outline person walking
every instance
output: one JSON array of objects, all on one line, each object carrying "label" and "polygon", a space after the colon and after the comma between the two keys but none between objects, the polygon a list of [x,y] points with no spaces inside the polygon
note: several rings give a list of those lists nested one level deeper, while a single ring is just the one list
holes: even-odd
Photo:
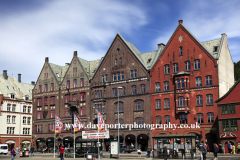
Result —
[{"label": "person walking", "polygon": [[141,158],[141,149],[139,148],[137,152],[138,152],[138,158]]},{"label": "person walking", "polygon": [[167,152],[167,145],[166,143],[164,149],[163,147],[164,160],[167,160],[167,155],[168,157]]},{"label": "person walking", "polygon": [[215,142],[214,144],[214,159],[217,160],[218,147],[217,146]]},{"label": "person walking", "polygon": [[11,155],[11,160],[14,160],[15,154],[14,148],[12,148]]},{"label": "person walking", "polygon": [[203,158],[203,154],[204,148],[203,144],[204,143],[200,144],[199,148],[201,159],[202,160]]},{"label": "person walking", "polygon": [[235,154],[235,145],[233,145],[232,148],[232,153]]},{"label": "person walking", "polygon": [[31,152],[31,156],[34,156],[33,151],[34,153],[34,149],[35,148],[31,147],[30,152]]},{"label": "person walking", "polygon": [[60,160],[64,160],[64,147],[62,145],[59,150],[60,150]]},{"label": "person walking", "polygon": [[232,144],[230,144],[230,152],[232,155],[232,148],[233,150]]},{"label": "person walking", "polygon": [[227,147],[228,151],[228,155],[230,152],[231,154],[230,143],[229,141]]},{"label": "person walking", "polygon": [[16,152],[17,154],[19,151],[19,149],[17,145]]},{"label": "person walking", "polygon": [[151,147],[149,145],[147,149],[148,158],[150,158]]}]

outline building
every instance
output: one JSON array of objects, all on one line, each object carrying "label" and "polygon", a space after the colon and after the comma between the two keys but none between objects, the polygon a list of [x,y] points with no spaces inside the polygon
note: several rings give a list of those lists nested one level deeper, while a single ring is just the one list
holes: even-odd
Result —
[{"label": "building", "polygon": [[[107,124],[118,124],[118,106],[119,108],[119,123],[122,125],[120,129],[120,145],[129,145],[133,144],[136,148],[140,145],[143,151],[147,149],[148,145],[151,145],[151,130],[148,128],[139,128],[135,127],[134,129],[125,125],[137,123],[137,126],[151,123],[150,78],[150,70],[155,59],[162,49],[161,47],[154,51],[145,53],[141,53],[133,44],[127,41],[118,33],[110,46],[96,72],[91,80],[91,105],[94,109],[92,113],[94,114],[93,120],[97,123],[96,120],[97,116],[95,110],[103,113]],[[104,140],[105,147],[109,145],[111,139],[118,139],[118,127],[116,126],[110,128],[110,140]]]},{"label": "building", "polygon": [[220,144],[222,144],[224,148],[224,153],[229,153],[227,148],[227,144],[230,143],[236,146],[240,145],[240,134],[239,130],[240,126],[240,96],[239,98],[240,92],[240,78],[231,88],[228,92],[216,101],[218,108],[218,112],[219,134]]},{"label": "building", "polygon": [[[233,64],[227,43],[227,34],[222,34],[221,38],[201,43],[183,24],[183,20],[179,20],[179,23],[166,45],[160,54],[150,73],[151,77],[151,110],[152,122],[155,124],[177,124],[176,128],[166,129],[159,127],[152,131],[153,143],[154,148],[162,148],[164,143],[168,144],[168,148],[173,148],[173,143],[180,144],[188,144],[186,145],[179,145],[179,149],[195,149],[197,143],[208,143],[211,150],[213,149],[213,143],[218,141],[218,122],[217,117],[218,115],[216,100],[229,90],[228,89],[234,84],[234,69]],[[186,124],[188,124],[187,128],[183,129],[179,128]],[[200,128],[196,128],[196,124],[200,124]]]},{"label": "building", "polygon": [[9,152],[12,148],[16,149],[21,142],[21,147],[30,149],[31,144],[32,140],[32,90],[35,84],[34,83],[30,84],[22,83],[21,80],[21,74],[18,74],[18,80],[11,76],[7,76],[7,70],[3,70],[3,75],[0,75],[0,122],[1,126],[0,133],[0,144],[9,144]]},{"label": "building", "polygon": [[[33,91],[33,126],[35,129],[33,133],[36,150],[41,150],[46,147],[49,149],[54,149],[55,125],[55,116],[60,117],[63,123],[62,133],[56,135],[56,147],[60,144],[64,144],[64,146],[69,148],[73,147],[73,134],[71,125],[73,120],[73,115],[75,114],[80,118],[82,123],[86,126],[91,121],[91,117],[90,110],[91,112],[90,101],[90,87],[89,80],[92,76],[95,70],[100,62],[100,60],[92,61],[87,61],[77,57],[77,53],[75,50],[71,63],[66,63],[65,66],[61,66],[54,64],[50,63],[48,58],[49,57],[45,58],[45,62],[39,76]],[[82,140],[81,132],[76,132],[76,149],[87,153],[87,147],[90,147],[90,151],[94,142],[94,147],[97,140],[93,140],[87,144],[87,140]]]}]

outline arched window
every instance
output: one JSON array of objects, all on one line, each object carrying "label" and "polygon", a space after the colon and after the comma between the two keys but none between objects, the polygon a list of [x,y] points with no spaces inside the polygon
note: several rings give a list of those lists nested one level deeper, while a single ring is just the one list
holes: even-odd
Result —
[{"label": "arched window", "polygon": [[117,107],[118,109],[118,104],[119,106],[119,112],[123,112],[123,102],[119,102],[119,105],[118,103],[114,104],[116,105],[116,112],[118,112]]},{"label": "arched window", "polygon": [[183,97],[178,97],[177,102],[177,106],[180,107],[184,107],[185,105],[185,98]]},{"label": "arched window", "polygon": [[197,106],[202,106],[203,105],[202,102],[202,95],[198,95],[196,96],[197,102]]},{"label": "arched window", "polygon": [[212,84],[212,76],[206,76],[206,86],[211,86]]},{"label": "arched window", "polygon": [[135,110],[143,110],[143,101],[142,100],[139,100],[135,101]]},{"label": "arched window", "polygon": [[196,87],[202,87],[202,78],[200,77],[196,77]]}]

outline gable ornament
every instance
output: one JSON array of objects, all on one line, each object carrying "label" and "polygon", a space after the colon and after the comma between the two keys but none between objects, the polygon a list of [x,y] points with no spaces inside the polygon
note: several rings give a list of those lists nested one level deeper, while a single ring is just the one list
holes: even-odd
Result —
[{"label": "gable ornament", "polygon": [[178,39],[181,44],[182,39],[183,41],[183,36],[179,36],[179,38]]}]

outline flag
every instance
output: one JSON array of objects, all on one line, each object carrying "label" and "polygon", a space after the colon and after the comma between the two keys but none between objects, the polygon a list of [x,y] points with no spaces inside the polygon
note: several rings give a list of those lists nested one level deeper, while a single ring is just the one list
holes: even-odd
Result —
[{"label": "flag", "polygon": [[60,118],[56,116],[55,119],[55,133],[61,133],[62,126],[62,122]]},{"label": "flag", "polygon": [[77,116],[74,114],[74,131],[76,132],[80,130],[79,128],[79,124],[80,122]]},{"label": "flag", "polygon": [[105,121],[103,116],[99,111],[98,113],[98,130],[105,130]]},{"label": "flag", "polygon": [[102,120],[103,118],[102,125],[102,129],[105,130],[106,129],[105,126],[105,121],[103,115],[102,116]]}]

